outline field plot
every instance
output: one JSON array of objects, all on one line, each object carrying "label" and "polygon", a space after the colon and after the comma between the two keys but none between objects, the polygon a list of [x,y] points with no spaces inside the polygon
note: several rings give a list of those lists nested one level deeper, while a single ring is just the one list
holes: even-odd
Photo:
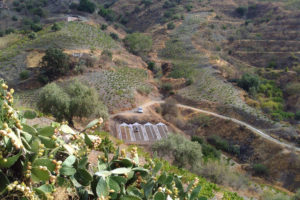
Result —
[{"label": "field plot", "polygon": [[140,144],[151,143],[155,141],[160,140],[167,137],[168,135],[168,128],[165,124],[161,123],[155,124],[147,123],[143,125],[138,123],[130,124],[123,123],[121,124],[117,124],[117,135],[118,139],[122,140],[126,143],[133,143]]}]

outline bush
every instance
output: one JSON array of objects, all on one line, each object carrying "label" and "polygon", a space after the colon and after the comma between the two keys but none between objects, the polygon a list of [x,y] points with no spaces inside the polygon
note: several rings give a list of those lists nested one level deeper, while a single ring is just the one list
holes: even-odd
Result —
[{"label": "bush", "polygon": [[99,99],[99,97],[95,89],[87,86],[77,81],[69,83],[65,89],[61,88],[54,83],[49,84],[43,88],[39,96],[38,104],[38,108],[43,112],[47,114],[51,114],[59,121],[64,120],[68,120],[71,125],[73,121],[73,117],[90,117],[93,115],[97,116],[107,117],[107,109],[102,103]]},{"label": "bush", "polygon": [[162,156],[172,156],[174,160],[173,159],[173,164],[178,166],[179,167],[183,168],[184,167],[189,168],[193,170],[197,169],[200,165],[202,157],[200,144],[190,141],[183,136],[178,134],[171,134],[165,139],[157,142],[153,144],[152,149],[155,152]]},{"label": "bush", "polygon": [[37,38],[37,34],[34,32],[32,32],[28,34],[28,38],[32,40],[36,39]]},{"label": "bush", "polygon": [[65,75],[70,69],[70,59],[68,55],[64,53],[63,53],[62,49],[54,48],[50,48],[46,50],[46,54],[45,55],[42,59],[42,69],[47,77],[52,80],[62,75]]},{"label": "bush", "polygon": [[119,40],[119,38],[118,34],[114,33],[111,32],[110,35],[111,38],[117,41]]},{"label": "bush", "polygon": [[116,15],[114,11],[110,9],[108,9],[103,6],[101,6],[99,10],[98,14],[104,18],[108,21],[112,21],[112,22],[116,20]]},{"label": "bush", "polygon": [[37,32],[41,31],[43,28],[41,24],[37,24],[33,23],[34,24],[30,24],[32,25],[30,26],[32,31]]},{"label": "bush", "polygon": [[101,26],[101,30],[107,30],[107,26],[108,27],[106,24],[102,24]]},{"label": "bush", "polygon": [[221,138],[221,137],[214,135],[207,137],[207,141],[211,144],[216,147],[216,149],[224,151],[229,153],[235,155],[239,156],[240,154],[240,147],[239,145],[235,145],[229,144],[230,143],[226,140]]},{"label": "bush", "polygon": [[96,8],[96,4],[95,4],[92,2],[88,0],[80,0],[80,2],[77,8],[80,11],[92,13],[94,12]]},{"label": "bush", "polygon": [[261,164],[254,164],[252,167],[254,171],[255,174],[258,175],[267,175],[268,173],[268,169],[265,165]]},{"label": "bush", "polygon": [[208,144],[202,144],[201,147],[202,147],[202,151],[203,157],[205,157],[207,159],[215,159],[219,160],[220,158],[221,153],[217,149],[212,146]]},{"label": "bush", "polygon": [[245,16],[247,12],[248,9],[245,7],[239,7],[235,9],[235,13],[236,13],[241,17]]},{"label": "bush", "polygon": [[162,114],[163,116],[168,114],[169,115],[174,116],[172,117],[177,117],[179,112],[178,108],[176,104],[176,101],[172,99],[168,99],[165,103],[161,105],[162,110]]},{"label": "bush", "polygon": [[20,79],[24,80],[29,78],[30,76],[30,71],[26,70],[23,70],[19,75]]},{"label": "bush", "polygon": [[251,88],[257,89],[258,88],[260,84],[260,80],[258,76],[249,74],[244,74],[241,79],[239,79],[237,83],[239,87],[240,87],[247,91],[250,91],[250,87]]},{"label": "bush", "polygon": [[161,87],[162,92],[166,93],[170,93],[173,89],[173,87],[171,83],[163,83]]},{"label": "bush", "polygon": [[51,30],[56,32],[57,31],[61,30],[61,28],[59,24],[58,23],[54,23],[52,27],[51,26]]},{"label": "bush", "polygon": [[296,120],[300,120],[300,110],[295,113],[295,118]]},{"label": "bush", "polygon": [[173,22],[171,22],[167,24],[167,29],[171,30],[175,28],[175,26]]},{"label": "bush", "polygon": [[137,54],[144,54],[148,52],[152,49],[152,41],[151,37],[141,33],[132,33],[134,34],[130,34],[125,37],[124,42],[126,46],[132,53]]},{"label": "bush", "polygon": [[191,139],[192,140],[190,141],[197,142],[202,145],[204,142],[203,138],[202,138],[198,136],[192,136]]}]

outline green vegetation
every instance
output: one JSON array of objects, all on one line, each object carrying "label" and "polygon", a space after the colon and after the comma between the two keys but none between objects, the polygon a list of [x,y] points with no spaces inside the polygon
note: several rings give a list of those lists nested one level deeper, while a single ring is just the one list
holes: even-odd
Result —
[{"label": "green vegetation", "polygon": [[255,174],[258,175],[267,175],[268,173],[268,169],[265,165],[261,164],[254,164],[252,167],[254,171]]},{"label": "green vegetation", "polygon": [[167,24],[167,29],[171,30],[175,28],[175,24],[172,22],[171,22]]},{"label": "green vegetation", "polygon": [[[102,49],[109,49],[113,48],[117,46],[113,39],[110,36],[99,30],[99,28],[85,23],[77,22],[71,22],[67,23],[65,22],[63,23],[57,23],[63,28],[60,30],[55,32],[51,30],[51,26],[49,26],[44,29],[37,34],[37,38],[34,40],[29,40],[28,38],[21,35],[18,36],[18,40],[13,42],[9,44],[6,48],[0,49],[0,61],[9,61],[14,57],[27,48],[41,48],[43,49],[51,47],[62,48],[90,48],[92,47]],[[1,39],[6,39],[9,35]]]},{"label": "green vegetation", "polygon": [[108,21],[111,21],[112,22],[116,20],[116,13],[112,10],[108,8],[106,8],[103,6],[101,6],[99,10],[98,14],[104,18]]},{"label": "green vegetation", "polygon": [[39,109],[43,112],[47,114],[52,114],[58,121],[67,120],[72,124],[73,122],[73,117],[90,117],[93,115],[97,117],[101,116],[102,117],[107,118],[107,110],[100,100],[98,95],[94,89],[83,84],[77,81],[75,81],[68,84],[67,87],[63,88],[60,87],[54,83],[49,84],[43,88],[39,95],[39,99],[37,104]]},{"label": "green vegetation", "polygon": [[96,8],[96,4],[92,2],[89,0],[80,0],[80,2],[77,8],[80,11],[88,12],[90,13],[94,13],[94,12]]},{"label": "green vegetation", "polygon": [[132,33],[134,34],[130,34],[125,37],[124,42],[125,44],[131,52],[135,54],[142,55],[148,52],[152,49],[152,38],[142,33]]},{"label": "green vegetation", "polygon": [[29,78],[30,76],[30,71],[26,70],[23,70],[19,75],[20,79],[25,80]]},{"label": "green vegetation", "polygon": [[204,160],[212,159],[215,160],[219,160],[221,155],[221,152],[219,151],[214,147],[213,146],[206,143],[205,143],[203,139],[197,136],[192,136],[191,141],[197,142],[201,145],[202,149],[202,152]]},{"label": "green vegetation", "polygon": [[48,50],[47,48],[45,55],[42,59],[42,67],[43,75],[47,76],[49,78],[47,79],[53,80],[63,75],[67,74],[70,70],[70,59],[68,55],[64,53],[63,53],[62,49],[54,48],[49,48]]},{"label": "green vegetation", "polygon": [[227,140],[221,138],[221,137],[214,135],[210,136],[207,139],[208,142],[216,147],[216,149],[224,151],[234,155],[240,155],[240,146],[238,145],[234,145],[230,144]]},{"label": "green vegetation", "polygon": [[194,171],[195,170],[200,166],[202,158],[201,150],[201,146],[194,142],[192,142],[188,140],[186,140],[184,136],[177,134],[172,134],[167,137],[169,138],[156,142],[152,147],[153,151],[158,153],[158,155],[163,156],[167,154],[168,154],[174,158],[173,163],[175,165],[179,167],[185,167],[190,169]]},{"label": "green vegetation", "polygon": [[[113,156],[109,155],[107,147],[104,145],[101,155],[96,161],[96,167],[91,170],[88,158],[89,152],[99,146],[102,142],[100,138],[92,140],[87,133],[92,131],[103,123],[102,119],[92,121],[81,131],[83,137],[76,134],[68,125],[64,124],[54,123],[50,126],[41,128],[32,127],[26,124],[21,123],[22,118],[18,114],[12,107],[13,96],[7,90],[8,87],[2,81],[1,97],[8,96],[10,98],[1,98],[0,104],[3,112],[0,115],[1,136],[0,138],[3,144],[1,148],[0,170],[0,197],[3,199],[54,199],[55,192],[60,188],[64,188],[67,192],[63,194],[62,198],[97,199],[101,198],[118,199],[165,199],[169,196],[174,199],[178,197],[183,199],[192,200],[201,199],[206,200],[205,196],[215,188],[203,185],[206,190],[202,193],[200,184],[205,181],[200,180],[196,177],[189,183],[186,189],[182,178],[175,174],[169,174],[163,170],[163,163],[159,162],[154,163],[153,161],[148,159],[143,166],[139,163],[139,159],[136,146],[132,148],[129,157],[124,149],[120,153],[119,148],[115,151]],[[61,135],[65,134],[70,135],[73,139],[66,143]],[[76,193],[71,194],[67,191],[75,189]],[[111,142],[107,142],[109,147]]]},{"label": "green vegetation", "polygon": [[58,23],[54,23],[51,28],[51,30],[56,31],[62,30],[61,29],[61,28],[59,24]]}]

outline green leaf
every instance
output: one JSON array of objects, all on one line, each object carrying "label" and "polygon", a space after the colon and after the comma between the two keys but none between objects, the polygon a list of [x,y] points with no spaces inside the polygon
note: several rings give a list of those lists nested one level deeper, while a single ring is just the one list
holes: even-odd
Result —
[{"label": "green leaf", "polygon": [[167,197],[163,194],[165,193],[160,192],[156,192],[154,195],[154,200],[165,200],[166,198]]},{"label": "green leaf", "polygon": [[119,176],[110,176],[110,179],[112,179],[118,183],[119,185],[124,184],[127,182],[126,178]]},{"label": "green leaf", "polygon": [[155,166],[152,172],[152,173],[154,176],[158,173],[162,166],[162,163],[160,162],[158,162]]},{"label": "green leaf", "polygon": [[89,196],[88,191],[83,188],[76,188],[77,190],[78,195],[80,199],[81,200],[88,200],[89,198]]},{"label": "green leaf", "polygon": [[102,170],[103,171],[96,172],[95,175],[100,176],[104,178],[110,176],[112,173],[110,171]]},{"label": "green leaf", "polygon": [[150,195],[151,197],[153,186],[154,188],[154,183],[155,182],[151,181],[147,183],[146,183],[143,188],[144,190],[144,192],[146,199],[149,199]]},{"label": "green leaf", "polygon": [[40,159],[35,159],[32,165],[36,167],[41,166],[45,166],[47,167],[49,171],[54,171],[56,167],[56,166],[52,161],[52,160],[44,158],[38,158]]},{"label": "green leaf", "polygon": [[97,184],[96,189],[96,193],[98,197],[104,196],[104,197],[108,196],[109,193],[108,186],[105,180],[103,179],[105,178],[100,177],[100,178]]},{"label": "green leaf", "polygon": [[41,141],[45,146],[47,148],[54,148],[55,146],[55,142],[49,138],[48,137],[40,136],[39,134],[38,138],[39,137]]},{"label": "green leaf", "polygon": [[71,155],[74,154],[75,150],[71,145],[65,144],[63,146],[66,151]]},{"label": "green leaf", "polygon": [[24,118],[28,119],[32,119],[36,118],[37,115],[35,111],[31,110],[25,110],[23,116]]},{"label": "green leaf", "polygon": [[85,127],[85,129],[83,130],[89,129],[98,124],[99,120],[100,119],[96,119],[92,121]]},{"label": "green leaf", "polygon": [[78,168],[80,168],[85,169],[88,163],[88,159],[85,155],[79,162],[78,164]]},{"label": "green leaf", "polygon": [[144,176],[148,175],[149,171],[149,170],[146,169],[141,167],[138,167],[131,169],[136,172],[140,172],[142,176]]},{"label": "green leaf", "polygon": [[86,133],[84,133],[85,138],[84,138],[86,145],[90,146],[88,147],[93,147],[93,143]]},{"label": "green leaf", "polygon": [[158,179],[157,182],[158,183],[162,185],[166,183],[165,182],[167,178],[167,176],[165,172],[164,171]]},{"label": "green leaf", "polygon": [[133,166],[132,161],[130,159],[126,158],[125,158],[121,160],[115,160],[114,163],[118,163],[120,167],[124,167],[129,168]]},{"label": "green leaf", "polygon": [[22,131],[21,132],[21,133],[26,141],[29,143],[30,143],[33,137],[32,135],[26,132]]},{"label": "green leaf", "polygon": [[53,135],[55,130],[55,128],[50,126],[46,127],[45,127],[39,130],[38,133],[39,135],[49,137]]},{"label": "green leaf", "polygon": [[77,171],[74,175],[74,177],[80,184],[84,186],[88,186],[92,180],[92,177],[88,171],[84,169],[79,168],[78,170],[77,168]]},{"label": "green leaf", "polygon": [[106,180],[108,180],[109,189],[113,189],[115,192],[119,193],[120,191],[121,190],[119,185],[118,182],[117,182],[113,179],[110,177]]},{"label": "green leaf", "polygon": [[0,172],[0,193],[1,195],[4,191],[5,192],[7,185],[9,185],[9,181],[6,175],[1,171]]},{"label": "green leaf", "polygon": [[76,134],[74,130],[72,129],[67,125],[62,125],[60,128],[63,133],[75,135]]},{"label": "green leaf", "polygon": [[38,195],[42,197],[42,199],[46,199],[47,198],[46,195],[48,193],[52,193],[54,189],[54,186],[53,185],[45,184],[39,187],[34,189]]},{"label": "green leaf", "polygon": [[21,137],[21,140],[23,145],[26,149],[30,151],[31,149],[31,147],[28,143],[25,138]]},{"label": "green leaf", "polygon": [[37,167],[33,167],[32,170],[32,175],[31,177],[34,182],[47,181],[50,179],[50,174],[49,170],[42,170]]},{"label": "green leaf", "polygon": [[[1,159],[0,160],[0,168],[8,168],[15,164],[15,163],[19,158],[22,153],[20,150],[19,153],[13,156]],[[7,159],[7,162],[4,162],[4,159]]]},{"label": "green leaf", "polygon": [[112,169],[111,173],[116,174],[126,174],[132,171],[131,170],[130,168],[117,168],[113,170]]},{"label": "green leaf", "polygon": [[62,166],[67,166],[72,167],[74,163],[75,163],[77,158],[75,156],[71,155],[69,156],[68,156],[62,164]]},{"label": "green leaf", "polygon": [[39,145],[40,143],[38,139],[36,138],[35,137],[31,143],[31,151],[37,154],[39,151]]},{"label": "green leaf", "polygon": [[23,131],[35,136],[37,135],[37,130],[34,128],[26,124],[22,124],[23,128]]},{"label": "green leaf", "polygon": [[142,200],[142,199],[136,196],[130,195],[124,195],[126,196],[121,196],[120,200]]},{"label": "green leaf", "polygon": [[197,186],[192,192],[190,198],[190,200],[192,200],[197,199],[201,189],[201,186]]},{"label": "green leaf", "polygon": [[76,169],[72,167],[66,166],[62,166],[62,168],[60,170],[60,174],[67,176],[71,176],[75,174],[76,173]]}]

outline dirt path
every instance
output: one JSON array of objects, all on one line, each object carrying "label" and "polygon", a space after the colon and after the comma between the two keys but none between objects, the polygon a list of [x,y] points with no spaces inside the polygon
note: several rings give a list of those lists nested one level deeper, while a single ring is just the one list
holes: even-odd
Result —
[{"label": "dirt path", "polygon": [[[191,110],[209,115],[219,118],[232,121],[233,122],[240,125],[244,126],[256,134],[262,137],[267,140],[277,144],[286,148],[293,149],[296,151],[300,152],[300,148],[298,147],[293,146],[295,145],[285,143],[273,138],[267,134],[256,128],[251,125],[237,119],[233,118],[218,114],[213,112],[200,109],[185,105],[181,104],[177,104],[177,106],[183,108],[187,109],[191,109]],[[144,109],[155,104],[161,104],[166,102],[164,101],[150,101],[138,107],[142,107]],[[135,112],[136,109],[132,109],[132,110],[121,112],[110,116],[110,120],[111,119],[115,116],[121,114],[129,114]]]}]

